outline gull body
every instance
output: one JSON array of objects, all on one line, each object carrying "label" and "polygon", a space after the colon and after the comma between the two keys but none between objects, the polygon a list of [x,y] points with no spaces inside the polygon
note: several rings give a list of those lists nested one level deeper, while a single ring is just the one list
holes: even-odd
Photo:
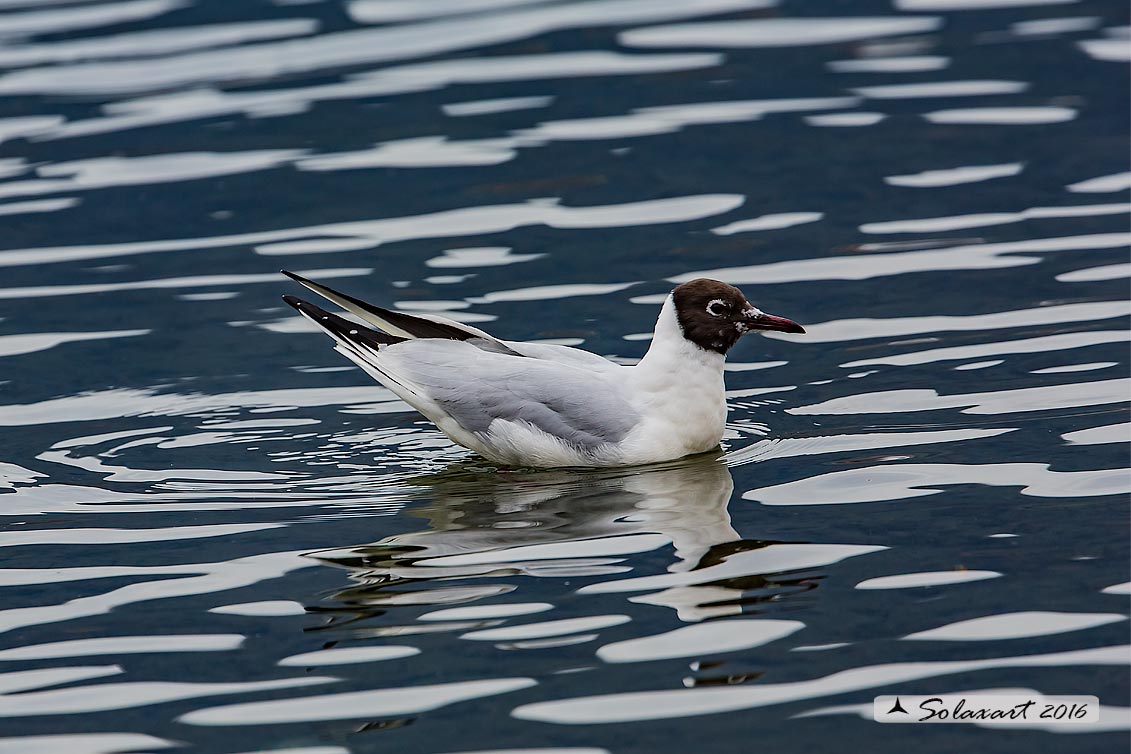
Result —
[{"label": "gull body", "polygon": [[738,289],[714,280],[697,279],[676,287],[662,305],[648,352],[638,364],[628,367],[574,347],[499,340],[479,329],[434,315],[408,314],[381,308],[291,273],[283,273],[378,329],[357,324],[289,295],[283,300],[335,338],[337,349],[432,422],[453,441],[494,462],[508,465],[544,467],[637,465],[658,462],[708,451],[718,446],[724,432],[727,411],[723,376],[725,353],[744,333],[759,329],[804,332],[800,326],[787,319],[766,314],[749,304]]}]

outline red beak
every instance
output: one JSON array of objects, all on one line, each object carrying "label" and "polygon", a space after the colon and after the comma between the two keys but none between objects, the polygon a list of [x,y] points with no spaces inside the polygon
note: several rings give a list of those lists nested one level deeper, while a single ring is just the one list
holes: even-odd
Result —
[{"label": "red beak", "polygon": [[780,331],[788,333],[804,333],[805,331],[803,327],[795,322],[786,318],[763,313],[760,313],[748,319],[749,327],[754,329]]}]

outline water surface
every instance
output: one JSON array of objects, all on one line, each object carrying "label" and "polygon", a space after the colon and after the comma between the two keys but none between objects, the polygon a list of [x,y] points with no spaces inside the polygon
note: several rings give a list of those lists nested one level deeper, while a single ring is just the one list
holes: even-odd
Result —
[{"label": "water surface", "polygon": [[[916,0],[859,3],[696,0],[206,2],[202,0],[0,0],[0,427],[0,752],[292,751],[301,753],[530,751],[642,753],[837,750],[847,738],[874,751],[1113,751],[1126,747],[1131,708],[1128,675],[1128,219],[1128,18],[1125,3]],[[806,324],[808,335],[747,338],[729,356],[729,432],[719,453],[642,469],[538,471],[494,468],[457,446],[332,350],[277,297],[296,292],[280,266],[390,307],[442,313],[505,337],[577,345],[629,364],[644,353],[659,304],[673,284],[705,274],[739,285],[759,307]],[[869,718],[873,696],[993,689],[1099,696],[1102,722],[1089,727],[879,726]]]}]

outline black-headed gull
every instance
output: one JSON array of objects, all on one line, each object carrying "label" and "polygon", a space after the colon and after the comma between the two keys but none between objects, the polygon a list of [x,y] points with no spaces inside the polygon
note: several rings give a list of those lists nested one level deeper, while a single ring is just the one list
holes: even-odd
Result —
[{"label": "black-headed gull", "polygon": [[716,280],[698,279],[678,285],[667,297],[661,309],[648,353],[634,366],[619,365],[593,353],[566,346],[500,340],[474,327],[431,314],[408,314],[381,308],[286,271],[288,276],[378,329],[357,324],[290,295],[282,299],[332,336],[339,351],[432,422],[453,441],[498,464],[543,467],[639,465],[669,460],[716,449],[724,433],[726,412],[723,371],[725,354],[745,333],[759,329],[804,333],[796,322],[764,313],[750,304],[739,289]]}]

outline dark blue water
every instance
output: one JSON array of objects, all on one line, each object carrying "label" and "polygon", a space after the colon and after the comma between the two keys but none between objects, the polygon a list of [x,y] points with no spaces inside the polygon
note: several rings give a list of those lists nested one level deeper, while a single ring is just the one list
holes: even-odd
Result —
[{"label": "dark blue water", "polygon": [[[0,588],[0,752],[290,751],[294,754],[508,751],[647,753],[840,750],[849,741],[872,752],[1108,752],[1126,749],[1131,717],[1128,664],[1128,298],[1128,14],[1125,2],[648,0],[527,1],[0,0]],[[745,339],[729,356],[729,432],[721,454],[636,470],[498,470],[458,447],[338,355],[278,298],[295,291],[282,266],[389,307],[441,312],[507,338],[568,343],[627,362],[643,355],[659,304],[675,282],[704,274],[739,285],[757,306],[806,324],[808,335]],[[1099,696],[1101,721],[1086,727],[884,726],[871,720],[873,696],[996,690]]]}]

